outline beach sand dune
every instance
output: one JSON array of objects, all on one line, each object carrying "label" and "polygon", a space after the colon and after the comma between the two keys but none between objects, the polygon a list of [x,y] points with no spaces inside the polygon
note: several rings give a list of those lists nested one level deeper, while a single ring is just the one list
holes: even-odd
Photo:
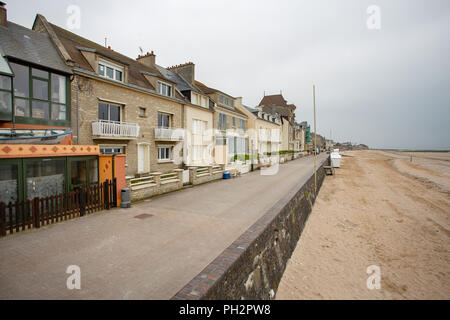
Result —
[{"label": "beach sand dune", "polygon": [[[342,164],[334,176],[327,176],[300,240],[288,264],[277,292],[277,299],[450,299],[450,153],[410,153],[371,151],[352,151],[343,153]],[[369,290],[366,284],[368,276],[367,268],[372,265],[379,266],[381,271],[381,289]]]}]

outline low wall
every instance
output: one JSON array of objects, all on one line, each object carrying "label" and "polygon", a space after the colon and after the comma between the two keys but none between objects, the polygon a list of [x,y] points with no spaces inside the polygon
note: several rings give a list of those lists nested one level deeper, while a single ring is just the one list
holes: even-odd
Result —
[{"label": "low wall", "polygon": [[324,179],[325,175],[323,166],[329,163],[325,160],[319,164],[317,172],[317,192],[314,187],[315,181],[314,174],[304,183],[300,184],[276,204],[263,216],[224,251],[209,265],[174,296],[173,300],[207,300],[270,299],[274,298],[276,292],[287,263],[297,243]]},{"label": "low wall", "polygon": [[163,174],[158,172],[151,173],[146,177],[127,179],[126,182],[128,188],[130,188],[131,194],[131,202],[142,200],[154,196],[174,191],[179,190],[183,188],[183,169],[176,169],[171,172]]},{"label": "low wall", "polygon": [[216,166],[212,166],[194,167],[189,167],[189,183],[194,186],[197,185],[202,184],[216,180],[219,180],[223,178],[224,165],[220,165]]}]

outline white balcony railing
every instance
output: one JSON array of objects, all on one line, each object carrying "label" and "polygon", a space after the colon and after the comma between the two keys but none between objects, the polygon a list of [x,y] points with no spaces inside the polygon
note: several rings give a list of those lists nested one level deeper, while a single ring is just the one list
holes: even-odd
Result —
[{"label": "white balcony railing", "polygon": [[259,136],[259,140],[263,142],[267,142],[270,141],[270,135],[269,135],[265,133],[260,133]]},{"label": "white balcony railing", "polygon": [[184,140],[184,131],[183,129],[163,128],[155,128],[155,140],[168,141],[180,141]]},{"label": "white balcony railing", "polygon": [[111,137],[120,138],[136,138],[139,136],[139,132],[140,128],[138,124],[121,122],[112,121],[104,120],[99,120],[92,123],[93,136]]},{"label": "white balcony railing", "polygon": [[280,137],[276,135],[272,135],[270,141],[273,143],[281,143],[282,141],[281,142],[281,137]]}]

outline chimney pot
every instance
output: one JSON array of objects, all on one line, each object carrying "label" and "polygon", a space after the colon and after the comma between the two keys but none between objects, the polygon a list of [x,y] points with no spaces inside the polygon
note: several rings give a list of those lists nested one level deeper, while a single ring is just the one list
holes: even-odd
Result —
[{"label": "chimney pot", "polygon": [[7,27],[7,14],[6,3],[0,1],[0,25]]}]

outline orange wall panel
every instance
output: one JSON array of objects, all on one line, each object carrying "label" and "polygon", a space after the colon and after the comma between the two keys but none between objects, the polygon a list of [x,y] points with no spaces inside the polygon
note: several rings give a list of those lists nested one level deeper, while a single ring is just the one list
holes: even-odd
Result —
[{"label": "orange wall panel", "polygon": [[117,198],[118,200],[117,205],[120,206],[121,200],[121,190],[126,187],[125,172],[125,168],[126,156],[124,155],[115,155],[114,158],[114,177],[116,178],[117,188]]}]

